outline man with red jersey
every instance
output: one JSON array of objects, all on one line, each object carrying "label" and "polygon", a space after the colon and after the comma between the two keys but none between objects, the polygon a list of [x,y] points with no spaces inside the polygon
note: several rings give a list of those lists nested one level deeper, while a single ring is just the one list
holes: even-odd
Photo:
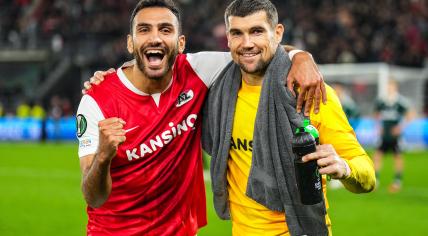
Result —
[{"label": "man with red jersey", "polygon": [[124,65],[114,73],[107,75],[104,82],[99,86],[95,86],[82,98],[77,114],[80,162],[82,173],[82,191],[87,204],[88,222],[87,235],[195,235],[198,229],[206,224],[205,194],[202,169],[201,136],[201,125],[200,112],[208,89],[221,71],[231,60],[230,53],[211,53],[183,54],[186,39],[180,33],[180,14],[171,0],[142,0],[137,5],[131,17],[131,31],[128,37],[128,51],[135,56],[135,64]]}]

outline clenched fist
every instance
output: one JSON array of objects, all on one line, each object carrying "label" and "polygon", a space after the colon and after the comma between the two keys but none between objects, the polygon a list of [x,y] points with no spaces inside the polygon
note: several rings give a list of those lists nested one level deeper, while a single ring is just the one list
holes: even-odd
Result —
[{"label": "clenched fist", "polygon": [[119,118],[115,118],[111,118],[100,121],[98,125],[99,129],[99,141],[98,152],[104,155],[99,155],[106,158],[110,160],[115,156],[119,145],[126,140],[125,134],[125,130],[123,128],[126,122]]}]

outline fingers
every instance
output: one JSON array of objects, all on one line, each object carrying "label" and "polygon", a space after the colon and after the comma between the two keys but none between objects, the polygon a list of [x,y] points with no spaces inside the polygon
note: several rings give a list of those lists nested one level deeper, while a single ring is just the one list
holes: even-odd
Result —
[{"label": "fingers", "polygon": [[323,158],[324,158],[330,155],[330,152],[322,150],[321,150],[314,152],[307,155],[301,158],[303,162],[308,162],[313,160],[317,160]]},{"label": "fingers", "polygon": [[296,93],[294,91],[294,82],[295,82],[293,77],[292,76],[288,76],[287,79],[287,87],[294,97],[296,97]]},{"label": "fingers", "polygon": [[343,159],[341,162],[337,162],[333,164],[320,168],[319,169],[319,173],[321,174],[325,174],[329,175],[334,179],[341,179],[346,178],[348,174],[346,164],[345,165]]},{"label": "fingers", "polygon": [[92,86],[90,82],[89,81],[85,81],[87,82],[84,82],[84,89],[89,90]]},{"label": "fingers", "polygon": [[319,167],[320,174],[326,174],[331,175],[332,178],[339,179],[346,177],[347,171],[347,166],[346,162],[337,155],[332,145],[326,144],[328,145],[321,145],[317,146],[317,151],[313,153],[307,155],[302,158],[303,162],[307,162],[316,160]]},{"label": "fingers", "polygon": [[314,113],[317,114],[318,114],[320,109],[321,97],[321,91],[319,85],[315,90],[315,96]]},{"label": "fingers", "polygon": [[[324,159],[331,156],[334,157],[336,157],[337,156],[333,146],[329,144],[325,144],[323,145],[318,145],[316,151],[307,155],[303,157],[302,156],[302,161],[307,162],[314,160],[317,160]],[[322,162],[322,164],[326,164],[331,161],[326,161],[326,163]]]},{"label": "fingers", "polygon": [[105,135],[123,135],[127,132],[123,129],[123,125],[121,124],[111,124],[113,125],[103,126],[98,129]]},{"label": "fingers", "polygon": [[309,116],[310,114],[310,110],[312,106],[314,98],[315,92],[316,89],[313,87],[311,87],[308,92],[307,95],[306,103],[305,106],[305,110],[304,112],[305,116]]},{"label": "fingers", "polygon": [[88,94],[87,93],[87,91],[92,87],[90,83],[87,81],[85,82],[84,83],[84,88],[82,90],[82,95]]},{"label": "fingers", "polygon": [[323,175],[324,174],[329,175],[334,178],[337,178],[338,172],[338,167],[335,163],[334,165],[324,166],[326,167],[319,168],[319,173]]},{"label": "fingers", "polygon": [[90,78],[90,83],[93,84],[98,85],[103,81],[104,81],[106,75],[116,72],[114,68],[110,68],[109,70],[105,71],[96,71],[93,76],[93,77]]},{"label": "fingers", "polygon": [[96,71],[93,76],[93,77],[90,78],[90,83],[93,84],[97,85],[104,80],[104,76],[109,73],[105,71]]},{"label": "fingers", "polygon": [[326,105],[327,103],[327,92],[325,86],[324,80],[322,74],[320,74],[321,81],[321,85],[319,86],[321,86],[322,98],[323,104]]},{"label": "fingers", "polygon": [[119,120],[117,121],[110,121],[112,120],[108,121],[102,124],[99,124],[99,128],[102,129],[122,129],[124,126],[126,124]]},{"label": "fingers", "polygon": [[305,87],[301,87],[301,90],[299,94],[298,93],[297,104],[296,109],[299,114],[302,110],[302,107],[305,100],[306,92],[307,92]]},{"label": "fingers", "polygon": [[321,167],[324,167],[332,165],[336,163],[336,161],[334,157],[332,156],[324,156],[326,157],[317,160],[317,165]]},{"label": "fingers", "polygon": [[106,125],[108,125],[119,122],[120,124],[121,122],[124,126],[126,123],[123,119],[115,117],[112,118],[110,118],[100,121],[98,124],[99,127]]},{"label": "fingers", "polygon": [[108,141],[112,146],[116,147],[126,141],[126,137],[124,133],[123,135],[109,135],[107,139],[108,139]]},{"label": "fingers", "polygon": [[103,145],[107,145],[107,148],[111,149],[111,147],[116,147],[120,144],[124,142],[126,140],[124,126],[127,123],[123,120],[115,117],[116,118],[111,118],[103,120],[98,123],[100,134],[100,141]]}]

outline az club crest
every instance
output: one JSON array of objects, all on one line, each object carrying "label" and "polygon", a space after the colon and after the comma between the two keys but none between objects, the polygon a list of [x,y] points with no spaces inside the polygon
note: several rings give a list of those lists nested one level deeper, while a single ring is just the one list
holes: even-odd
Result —
[{"label": "az club crest", "polygon": [[177,100],[177,102],[176,107],[180,107],[182,106],[193,99],[194,95],[193,91],[192,90],[188,90],[180,94]]}]

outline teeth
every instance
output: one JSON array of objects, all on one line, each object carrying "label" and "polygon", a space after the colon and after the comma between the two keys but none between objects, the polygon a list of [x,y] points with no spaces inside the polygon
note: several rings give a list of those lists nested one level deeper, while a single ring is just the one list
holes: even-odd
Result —
[{"label": "teeth", "polygon": [[145,52],[147,53],[145,54],[162,54],[164,53],[160,50],[149,50]]},{"label": "teeth", "polygon": [[244,57],[251,57],[257,55],[257,53],[246,53],[242,54]]}]

